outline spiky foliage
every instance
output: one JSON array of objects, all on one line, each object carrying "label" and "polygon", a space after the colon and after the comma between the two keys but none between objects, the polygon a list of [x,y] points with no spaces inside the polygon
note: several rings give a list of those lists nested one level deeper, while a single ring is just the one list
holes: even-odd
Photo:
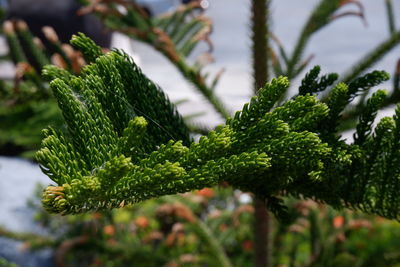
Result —
[{"label": "spiky foliage", "polygon": [[338,75],[336,73],[332,73],[319,77],[320,71],[320,66],[316,66],[308,72],[305,77],[302,81],[301,85],[299,88],[299,94],[302,95],[317,93],[325,90],[330,86],[338,79]]},{"label": "spiky foliage", "polygon": [[0,81],[0,154],[13,155],[19,155],[21,152],[24,156],[32,157],[34,151],[38,149],[41,139],[41,130],[50,124],[61,128],[62,122],[61,115],[54,100],[51,95],[46,77],[40,75],[41,69],[52,61],[64,69],[53,69],[53,71],[57,71],[59,75],[69,75],[69,72],[79,73],[81,67],[84,63],[83,58],[69,45],[65,44],[61,44],[56,34],[52,28],[45,26],[43,30],[49,43],[50,48],[46,50],[40,40],[32,35],[26,23],[22,21],[5,21],[3,25],[3,32],[9,48],[9,53],[5,55],[5,59],[12,61],[16,67],[16,72],[14,80],[10,81],[4,80]]},{"label": "spiky foliage", "polygon": [[[400,107],[395,117],[382,119],[371,135],[371,124],[384,96],[381,91],[372,96],[357,128],[357,137],[354,144],[346,144],[336,133],[341,113],[355,94],[366,86],[378,83],[377,75],[366,75],[348,86],[340,82],[330,93],[327,103],[321,103],[313,94],[300,95],[278,107],[273,107],[289,86],[288,80],[283,77],[273,80],[255,97],[223,125],[189,145],[187,130],[179,116],[160,89],[144,76],[138,68],[126,55],[119,51],[114,51],[104,55],[99,55],[93,63],[85,68],[80,76],[68,79],[58,78],[51,82],[51,87],[63,113],[70,135],[65,135],[53,129],[46,130],[42,149],[36,154],[43,170],[57,185],[48,187],[43,194],[43,204],[50,212],[72,213],[117,207],[164,195],[179,193],[210,186],[226,181],[234,187],[249,191],[266,198],[284,193],[292,195],[315,198],[337,207],[346,206],[392,218],[399,219],[399,169]],[[83,53],[91,53],[96,48],[83,36],[76,36],[74,42],[85,42]],[[275,208],[277,213],[281,212],[280,208]],[[140,106],[140,113],[135,112]]]},{"label": "spiky foliage", "polygon": [[[310,62],[313,56],[303,57],[305,49],[309,44],[311,38],[322,29],[339,18],[347,16],[355,16],[365,20],[364,7],[362,2],[357,0],[352,1],[330,0],[320,0],[310,14],[308,19],[303,26],[300,34],[292,54],[288,54],[283,44],[279,41],[277,37],[273,36],[272,40],[275,40],[276,49],[270,47],[272,66],[275,75],[285,75],[292,79],[299,75]],[[387,9],[390,32],[390,36],[375,48],[370,51],[357,62],[351,69],[346,71],[346,75],[344,75],[344,81],[348,82],[359,75],[374,64],[396,46],[400,41],[400,32],[396,30],[393,20],[394,15],[392,8],[391,1],[386,1],[387,5]],[[340,11],[348,5],[356,6],[357,10]]]},{"label": "spiky foliage", "polygon": [[[285,75],[292,79],[300,73],[308,64],[312,57],[308,57],[307,59],[303,59],[304,51],[313,35],[336,19],[348,15],[355,15],[363,18],[364,15],[362,5],[357,1],[325,0],[320,0],[310,14],[306,23],[304,24],[292,54],[290,56],[285,50],[282,44],[275,38],[276,43],[278,47],[279,53],[273,53],[276,57],[272,61],[273,67],[276,75]],[[355,11],[345,12],[340,13],[340,9],[344,6],[349,4],[354,4],[359,7],[360,11],[359,12]],[[280,58],[276,56],[279,54]]]},{"label": "spiky foliage", "polygon": [[85,0],[81,2],[86,6],[81,9],[81,13],[93,12],[99,16],[110,29],[124,33],[130,37],[148,44],[163,54],[182,74],[211,104],[215,109],[223,118],[227,118],[230,114],[228,110],[219,98],[215,95],[214,90],[218,82],[220,75],[218,74],[211,80],[207,79],[210,75],[203,71],[204,64],[200,60],[191,65],[186,58],[191,55],[193,51],[199,43],[204,42],[209,46],[209,50],[212,51],[212,44],[209,38],[212,28],[212,24],[209,18],[202,14],[203,8],[201,2],[197,0],[181,6],[175,11],[156,17],[152,17],[141,7],[133,1],[119,0],[101,0],[97,1]]}]

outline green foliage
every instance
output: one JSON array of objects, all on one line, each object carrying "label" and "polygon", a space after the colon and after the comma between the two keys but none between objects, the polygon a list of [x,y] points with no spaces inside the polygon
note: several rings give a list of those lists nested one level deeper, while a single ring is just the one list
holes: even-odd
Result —
[{"label": "green foliage", "polygon": [[372,131],[372,123],[373,123],[378,111],[381,107],[387,96],[387,92],[380,90],[376,92],[368,99],[366,107],[360,117],[360,121],[357,127],[357,131],[354,137],[356,145],[362,145],[366,140]]},{"label": "green foliage", "polygon": [[[85,61],[61,43],[52,29],[45,26],[43,30],[49,45],[46,50],[29,31],[25,23],[19,21],[13,22],[5,21],[3,31],[10,49],[9,54],[1,57],[12,60],[19,67],[15,82],[0,81],[0,153],[10,155],[30,155],[38,148],[40,141],[40,130],[49,125],[62,129],[61,117],[51,96],[47,81],[53,77],[71,78],[69,72],[78,74]],[[109,27],[150,45],[166,56],[215,108],[225,119],[230,116],[229,110],[214,93],[220,74],[211,79],[209,74],[204,72],[204,64],[200,60],[191,65],[187,58],[198,44],[205,42],[212,48],[209,36],[213,24],[204,14],[200,3],[196,1],[182,6],[173,12],[156,17],[148,16],[141,7],[129,2],[114,0],[108,1],[83,1],[84,7],[81,13],[92,12],[98,14]],[[272,59],[272,68],[276,70],[280,62],[285,65],[279,66],[280,71],[275,71],[275,75],[284,75],[293,79],[308,65],[310,60],[302,58],[303,51],[314,34],[337,18],[348,13],[363,16],[361,7],[359,13],[350,11],[339,14],[344,2],[321,0],[311,14],[293,54],[289,57],[282,45],[277,41],[280,56],[279,60],[272,45],[266,50]],[[354,71],[347,71],[343,81],[348,84],[400,42],[398,32],[392,30],[389,39],[366,55],[364,62],[355,64]],[[334,74],[318,77],[316,68],[315,77],[311,75],[299,89],[299,94],[316,93],[327,87],[332,88],[336,79]],[[365,87],[358,105],[347,108],[343,118],[348,123],[342,125],[341,130],[353,127],[357,118],[366,104],[367,87]],[[399,102],[398,83],[398,71],[394,76],[394,90],[385,101],[384,106]],[[90,53],[87,49],[86,60],[91,63],[102,51],[96,46],[91,46],[94,50]],[[50,58],[65,69],[47,68],[41,77],[42,67],[50,62]],[[209,128],[189,125],[190,130],[206,134]],[[77,48],[89,40],[81,43],[72,41]],[[136,110],[137,115],[145,115]],[[45,114],[45,110],[52,111]]]},{"label": "green foliage", "polygon": [[302,79],[301,85],[299,88],[299,94],[302,95],[317,93],[325,90],[330,86],[338,79],[338,75],[336,73],[332,73],[327,75],[325,75],[319,78],[320,70],[320,66],[316,66],[308,72],[303,80]]},{"label": "green foliage", "polygon": [[[226,201],[215,193],[213,189],[207,189],[196,193],[177,196],[170,196],[144,202],[140,205],[99,213],[64,216],[51,215],[44,211],[34,199],[30,205],[39,209],[38,219],[52,235],[48,237],[35,236],[34,234],[16,234],[0,229],[0,236],[21,240],[25,241],[26,246],[33,249],[39,248],[35,245],[41,245],[40,248],[51,247],[56,251],[55,262],[62,262],[67,266],[87,264],[98,264],[107,265],[110,261],[115,266],[125,266],[134,262],[134,266],[161,266],[174,262],[196,266],[208,265],[228,267],[232,265],[226,255],[220,239],[215,238],[215,229],[210,228],[209,221],[201,219],[208,216],[208,210],[209,200],[215,202],[215,209],[221,205],[216,203]],[[224,196],[232,201],[232,190],[221,190]],[[248,238],[248,231],[244,231],[245,237],[239,237],[239,242],[244,238]],[[62,248],[69,244],[68,251]],[[231,254],[238,258],[243,256]],[[44,239],[48,242],[39,242]],[[239,217],[235,220],[239,223]],[[239,244],[234,246],[238,249]]]},{"label": "green foliage", "polygon": [[[171,263],[194,266],[252,266],[252,259],[255,255],[253,237],[254,209],[251,203],[243,203],[243,198],[246,194],[228,187],[215,187],[180,195],[168,196],[145,201],[140,204],[110,211],[64,216],[49,214],[40,207],[40,212],[37,217],[41,225],[45,226],[52,235],[43,237],[32,234],[15,234],[0,229],[1,236],[24,241],[24,247],[31,249],[52,248],[56,251],[66,253],[57,253],[57,261],[62,262],[67,266],[98,264],[102,265],[125,266],[134,263],[139,266],[161,266]],[[285,197],[283,204],[287,207],[290,217],[287,223],[271,220],[273,230],[271,234],[273,266],[285,265],[290,266],[307,266],[311,263],[315,266],[347,266],[353,264],[359,266],[396,266],[400,258],[399,249],[400,225],[396,222],[347,210],[336,211],[326,206],[309,200],[299,201]],[[69,251],[62,250],[69,243]]]},{"label": "green foliage", "polygon": [[[34,43],[34,37],[31,32],[30,32],[26,23],[22,21],[16,22],[16,26],[18,30],[17,35],[27,57],[31,62],[34,67],[40,72],[41,68],[50,63],[49,59],[41,47]],[[20,62],[24,60],[16,60],[13,62]]]},{"label": "green foliage", "polygon": [[[23,155],[31,158],[33,154],[38,149],[41,139],[41,130],[46,127],[52,125],[57,128],[62,128],[63,123],[61,114],[54,99],[52,97],[49,89],[48,82],[54,75],[66,78],[74,72],[78,73],[80,69],[76,52],[70,46],[66,45],[61,46],[55,33],[50,27],[46,27],[44,32],[49,41],[52,45],[52,49],[45,50],[39,39],[34,37],[26,25],[24,21],[5,21],[3,27],[4,35],[10,50],[6,57],[14,63],[16,68],[16,73],[13,81],[1,80],[0,99],[0,154],[4,155]],[[50,64],[50,58],[58,58],[58,65],[65,67],[65,69],[60,69],[48,67],[44,76],[39,75],[44,65]],[[69,55],[65,54],[65,49],[69,50]],[[58,74],[52,74],[55,70]]]},{"label": "green foliage", "polygon": [[[57,77],[67,80],[71,78],[71,73],[79,73],[84,60],[69,47],[65,44],[61,44],[54,30],[49,27],[44,27],[43,32],[49,42],[46,50],[32,34],[25,23],[21,21],[5,21],[4,26],[4,32],[10,51],[8,57],[17,67],[16,83],[1,80],[0,99],[0,154],[31,156],[39,147],[41,138],[40,130],[50,125],[58,129],[62,128],[62,120],[55,102],[52,98],[47,81]],[[202,93],[214,103],[225,118],[229,115],[218,98],[214,94],[213,90],[218,82],[219,75],[207,85],[206,80],[207,74],[201,73],[203,65],[197,62],[191,67],[186,61],[185,57],[189,56],[198,43],[205,41],[210,44],[208,36],[211,31],[211,21],[203,15],[197,12],[203,10],[198,2],[180,7],[176,12],[158,17],[150,17],[139,7],[133,3],[121,3],[128,12],[126,17],[115,15],[122,9],[110,1],[106,2],[103,7],[107,6],[104,15],[94,5],[93,9],[99,11],[106,24],[111,28],[120,30],[127,34],[151,45],[169,58],[186,77],[200,88]],[[86,49],[85,60],[92,63],[101,53],[101,49],[93,44],[86,47],[92,47],[92,51]],[[131,111],[143,116],[156,117],[156,113],[146,110],[146,114],[142,114],[143,104],[150,104],[142,102],[134,102],[141,105],[130,107]],[[63,70],[44,66],[50,63],[50,58],[59,66],[63,66]],[[77,39],[70,42],[77,48],[92,40],[81,42]],[[165,136],[154,132],[151,136]],[[143,97],[140,95],[130,95],[129,97]],[[163,107],[162,103],[157,103],[158,107]],[[121,70],[121,75],[125,75],[125,71]],[[111,93],[103,95],[107,98]],[[151,91],[157,94],[161,91]],[[149,95],[149,102],[153,101]],[[132,83],[128,86],[137,86]],[[149,92],[140,92],[144,95]],[[43,76],[39,75],[43,70]],[[103,69],[105,74],[108,70]],[[154,127],[148,130],[153,131]],[[185,139],[181,135],[180,139]]]},{"label": "green foliage", "polygon": [[[65,118],[70,136],[51,129],[46,131],[42,149],[37,153],[37,159],[45,172],[59,186],[49,186],[44,192],[43,203],[49,211],[63,214],[118,207],[163,195],[180,193],[215,185],[225,181],[234,187],[249,191],[265,198],[282,193],[299,196],[315,198],[337,207],[344,206],[356,208],[390,218],[399,219],[398,174],[398,162],[399,127],[398,117],[383,119],[371,135],[371,125],[377,110],[384,99],[384,94],[380,91],[372,96],[357,128],[357,138],[354,144],[346,144],[336,132],[341,113],[357,92],[378,83],[387,78],[387,73],[373,72],[356,80],[348,86],[340,82],[330,93],[326,105],[310,94],[300,95],[278,107],[273,106],[289,85],[286,78],[273,79],[255,98],[225,124],[188,146],[187,129],[172,105],[154,84],[143,75],[130,59],[120,51],[114,51],[96,58],[94,63],[84,68],[80,76],[66,80],[56,79],[50,84]],[[82,52],[93,51],[92,44],[81,35],[73,38],[85,43]],[[138,114],[130,107],[140,107],[142,114]],[[148,100],[143,92],[151,96],[152,104]],[[148,126],[145,119],[138,115],[146,115]],[[129,97],[138,94],[142,97]]]},{"label": "green foliage", "polygon": [[11,263],[5,259],[1,257],[0,258],[0,266],[3,267],[19,267],[16,265],[17,264]]},{"label": "green foliage", "polygon": [[[397,266],[400,254],[396,251],[399,244],[395,237],[400,233],[398,223],[382,219],[382,218],[363,215],[359,213],[343,210],[338,212],[326,206],[309,201],[293,201],[293,199],[288,199],[286,203],[290,208],[290,214],[292,214],[292,221],[288,224],[277,224],[273,238],[274,250],[274,265],[302,266]],[[371,242],[371,240],[376,240],[376,242]]]},{"label": "green foliage", "polygon": [[79,38],[73,38],[71,39],[71,43],[72,45],[80,50],[84,50],[85,52],[84,56],[87,62],[94,62],[98,56],[99,57],[102,53],[102,52],[101,48],[97,46],[94,42],[94,41],[82,34],[79,34]]},{"label": "green foliage", "polygon": [[[365,23],[364,4],[360,1],[354,1],[320,0],[310,14],[308,20],[303,26],[301,33],[293,49],[293,53],[289,54],[283,45],[276,36],[270,33],[270,39],[274,41],[272,46],[268,47],[272,69],[275,76],[286,76],[291,80],[297,77],[310,63],[314,56],[313,54],[306,57],[303,56],[305,50],[313,38],[319,31],[333,22],[343,17],[350,16],[360,17]],[[349,84],[358,77],[363,74],[382,58],[385,55],[399,44],[400,40],[400,32],[395,28],[394,21],[394,14],[391,1],[386,1],[388,23],[390,36],[368,52],[351,66],[342,76],[340,81]],[[307,74],[299,89],[299,94],[313,93],[321,91],[333,84],[338,77],[336,74],[328,74],[318,79],[319,69],[315,67]],[[344,125],[341,130],[346,130],[353,127],[357,118],[366,104],[366,96],[370,87],[366,86],[363,90],[365,91],[362,98],[358,101],[357,107],[352,107],[347,110],[342,119],[348,122]],[[384,104],[385,107],[398,103],[400,99],[396,87],[398,83],[397,75],[395,70],[394,79],[394,87]],[[348,10],[342,11],[345,7],[351,5],[357,10]]]},{"label": "green foliage", "polygon": [[[286,228],[287,224],[279,224],[276,240],[282,239],[283,232],[290,231],[281,249],[274,243],[281,258],[277,257],[276,264],[333,266],[340,265],[362,265],[395,264],[399,254],[393,249],[388,257],[379,246],[359,241],[349,245],[340,243],[342,236],[354,238],[352,224],[347,225],[340,230],[322,227],[320,207],[296,218],[292,205],[285,206],[281,194],[314,198],[337,207],[344,206],[399,219],[396,193],[398,189],[398,118],[384,118],[374,130],[372,126],[377,112],[382,106],[397,102],[394,92],[388,99],[384,91],[378,91],[365,101],[369,89],[388,79],[386,72],[373,72],[357,79],[358,75],[398,43],[399,35],[391,25],[391,37],[366,57],[364,62],[344,79],[345,83],[335,84],[338,74],[330,74],[319,77],[320,67],[313,68],[303,80],[298,96],[282,105],[278,104],[290,85],[285,78],[274,79],[234,117],[196,143],[190,140],[187,129],[179,115],[160,90],[144,76],[124,53],[117,50],[103,56],[101,49],[82,34],[74,38],[72,44],[84,53],[85,59],[93,64],[85,68],[80,76],[71,75],[72,63],[56,41],[52,43],[65,62],[66,70],[48,66],[44,70],[44,78],[54,80],[51,86],[67,122],[67,132],[60,132],[59,112],[50,120],[42,119],[42,113],[30,124],[29,116],[21,124],[30,132],[58,121],[54,128],[46,130],[42,149],[37,155],[44,172],[60,186],[47,188],[43,202],[48,210],[64,214],[123,206],[150,198],[227,182],[234,187],[253,192],[268,201],[268,208],[279,218],[302,225],[306,219],[310,229],[306,233]],[[109,264],[124,266],[132,263],[159,266],[168,262],[177,264],[230,266],[221,245],[236,266],[245,266],[252,259],[251,218],[247,212],[225,211],[222,216],[209,217],[195,209],[197,219],[186,209],[164,217],[162,212],[157,214],[159,222],[153,220],[146,229],[132,230],[141,227],[139,222],[130,222],[141,207],[135,205],[130,212],[123,209],[106,211],[100,220],[94,219],[100,214],[94,213],[92,223],[82,226],[75,217],[67,217],[77,229],[61,238],[82,234],[84,246],[73,248],[74,260],[91,250],[98,255],[90,258],[95,265]],[[116,0],[92,2],[94,11],[101,15],[109,26],[150,44],[167,56],[216,108],[225,118],[229,114],[213,93],[218,77],[208,85],[200,64],[189,66],[185,60],[200,40],[207,40],[211,22],[201,16],[191,16],[198,7],[191,5],[159,18],[150,18],[135,5]],[[287,57],[283,47],[279,47],[285,70],[273,64],[275,73],[286,74],[292,79],[305,68],[310,59],[302,61],[303,51],[312,35],[340,15],[334,14],[345,2],[322,0],[311,16],[291,58]],[[37,87],[48,95],[47,84],[34,72],[26,71],[21,96],[30,99],[32,89]],[[343,117],[354,117],[359,115],[354,144],[345,144],[339,134]],[[184,239],[181,230],[171,232],[160,247],[160,238],[151,239],[151,235],[171,222],[171,216],[173,221],[185,222]],[[25,33],[12,36],[7,41],[32,41],[32,37]],[[362,98],[354,113],[348,112],[350,102],[360,94]],[[0,91],[5,95],[12,95],[12,87],[7,83],[1,83]],[[311,95],[333,88],[321,102]],[[33,235],[9,236],[36,244]],[[22,56],[18,62],[27,60],[16,42],[13,54]],[[41,50],[36,52],[37,72],[45,63],[40,63]],[[55,110],[52,101],[49,107],[41,103],[39,111]],[[387,245],[393,240],[380,231],[384,238],[377,238]],[[20,117],[18,114],[9,120],[9,130]],[[376,232],[364,230],[366,241]],[[176,247],[168,246],[168,239],[173,235]],[[156,207],[145,203],[143,209],[154,211]],[[59,246],[58,242],[50,241],[41,246]],[[237,225],[237,217],[244,217],[246,221]],[[103,233],[89,230],[103,227]],[[117,229],[117,234],[110,233],[107,229]],[[0,136],[9,136],[7,132],[0,132]],[[190,255],[191,251],[199,251],[198,255]],[[83,215],[85,221],[93,215]],[[29,136],[24,130],[21,136]]]},{"label": "green foliage", "polygon": [[43,101],[38,100],[23,104],[12,104],[0,106],[0,151],[2,155],[6,154],[8,155],[12,154],[16,155],[22,153],[26,156],[29,156],[30,152],[35,153],[42,138],[41,130],[51,124],[57,127],[61,128],[63,123],[61,115],[56,103],[42,100]]}]

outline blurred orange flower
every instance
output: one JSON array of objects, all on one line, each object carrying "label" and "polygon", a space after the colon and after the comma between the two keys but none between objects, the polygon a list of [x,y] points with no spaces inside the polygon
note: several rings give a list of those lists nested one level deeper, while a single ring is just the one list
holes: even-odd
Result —
[{"label": "blurred orange flower", "polygon": [[214,190],[210,188],[205,188],[203,189],[198,191],[197,194],[198,195],[208,198],[212,198],[215,194]]},{"label": "blurred orange flower", "polygon": [[337,216],[333,218],[333,224],[334,228],[339,229],[337,228],[341,228],[344,224],[344,220],[345,221],[343,216]]},{"label": "blurred orange flower", "polygon": [[143,216],[138,216],[140,217],[136,218],[135,223],[139,228],[147,228],[149,225],[149,219],[148,221],[147,217]]},{"label": "blurred orange flower", "polygon": [[112,225],[106,225],[105,227],[104,225],[103,232],[105,234],[111,236],[115,235],[115,233],[116,231],[114,226]]}]

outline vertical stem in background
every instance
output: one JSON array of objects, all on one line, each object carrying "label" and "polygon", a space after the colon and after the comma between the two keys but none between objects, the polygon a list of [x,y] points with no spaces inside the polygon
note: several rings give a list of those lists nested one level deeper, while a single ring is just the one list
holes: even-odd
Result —
[{"label": "vertical stem in background", "polygon": [[392,35],[395,31],[395,25],[394,14],[392,0],[386,0],[386,8],[388,21],[389,31]]},{"label": "vertical stem in background", "polygon": [[[252,52],[254,83],[254,92],[256,93],[269,80],[268,73],[269,75],[268,62],[268,28],[267,17],[269,4],[270,0],[252,0],[251,6],[252,18],[251,16]],[[270,220],[265,201],[256,197],[254,199],[255,216],[254,221],[254,238],[255,260],[255,267],[269,267],[269,256],[270,248],[269,244]]]},{"label": "vertical stem in background", "polygon": [[268,75],[268,59],[267,55],[268,49],[268,34],[267,15],[269,0],[252,0],[251,12],[252,12],[251,24],[252,38],[252,56],[253,64],[254,86],[254,92],[256,93],[259,89],[265,85],[269,78]]},{"label": "vertical stem in background", "polygon": [[266,202],[261,199],[254,197],[254,207],[255,211],[254,216],[254,240],[255,262],[255,267],[268,267],[270,262],[270,244],[269,240],[270,232],[270,221],[269,214],[266,208]]}]

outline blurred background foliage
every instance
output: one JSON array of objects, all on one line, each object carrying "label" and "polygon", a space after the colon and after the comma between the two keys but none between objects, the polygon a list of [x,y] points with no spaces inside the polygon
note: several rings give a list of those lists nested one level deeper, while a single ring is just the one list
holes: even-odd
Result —
[{"label": "blurred background foliage", "polygon": [[[36,219],[48,231],[48,235],[41,236],[29,233],[15,233],[1,227],[0,236],[22,241],[21,250],[36,250],[50,247],[54,250],[55,266],[253,266],[254,250],[254,209],[251,196],[222,185],[217,188],[207,188],[193,193],[165,197],[109,212],[70,216],[49,215],[41,208],[36,199],[31,201],[30,206],[38,211]],[[399,223],[351,211],[337,211],[312,201],[297,201],[285,199],[290,209],[291,220],[286,224],[272,220],[272,233],[269,241],[272,245],[272,266],[400,266],[400,228]],[[58,37],[51,28],[44,28],[42,40],[35,37],[27,24],[20,20],[6,20],[7,15],[3,10],[0,14],[3,25],[2,33],[9,47],[9,51],[1,56],[0,60],[13,62],[16,68],[15,77],[0,81],[0,155],[20,155],[30,158],[37,149],[41,139],[41,130],[49,125],[63,129],[60,113],[49,91],[47,77],[40,72],[44,65],[51,63],[77,74],[86,63],[80,54]],[[171,61],[181,73],[215,109],[223,117],[230,116],[226,105],[213,93],[221,74],[211,75],[204,70],[204,58],[189,64],[187,59],[199,42],[205,42],[211,47],[210,35],[212,23],[203,13],[204,9],[200,1],[194,1],[166,15],[151,16],[134,3],[115,0],[101,1],[82,1],[81,14],[96,13],[110,30],[116,30],[152,46]],[[304,51],[314,34],[333,21],[343,16],[355,16],[365,19],[360,1],[332,1],[322,0],[310,14],[309,19],[303,27],[302,34],[293,48],[294,53],[288,56],[290,48],[286,47],[271,33],[269,40],[270,67],[268,71],[271,76],[286,75],[293,79],[309,66],[312,56],[304,56]],[[345,80],[350,80],[374,64],[400,42],[400,34],[394,22],[395,14],[390,0],[385,0],[390,37],[368,53],[346,72]],[[393,88],[386,106],[399,101],[400,62],[394,67]],[[343,119],[348,119],[350,128],[366,100],[367,91],[359,100],[358,105],[347,111]],[[191,125],[193,133],[206,133],[209,129],[205,126]],[[354,4],[359,10],[340,13],[342,6]],[[10,263],[0,257],[0,266],[16,266]]]},{"label": "blurred background foliage", "polygon": [[[249,195],[224,186],[212,189],[208,188],[195,192],[147,201],[142,204],[106,212],[69,216],[50,215],[41,208],[37,198],[29,203],[38,210],[36,220],[50,232],[48,236],[38,236],[34,234],[16,234],[0,228],[0,235],[24,241],[21,248],[35,250],[50,247],[55,249],[55,266],[239,266],[253,266],[254,248],[252,227],[254,218],[254,209]],[[301,201],[286,199],[286,203],[290,208],[291,219],[286,225],[273,219],[271,241],[273,249],[272,266],[400,266],[400,227],[397,222],[346,210],[336,211],[324,205],[309,200]]]}]

